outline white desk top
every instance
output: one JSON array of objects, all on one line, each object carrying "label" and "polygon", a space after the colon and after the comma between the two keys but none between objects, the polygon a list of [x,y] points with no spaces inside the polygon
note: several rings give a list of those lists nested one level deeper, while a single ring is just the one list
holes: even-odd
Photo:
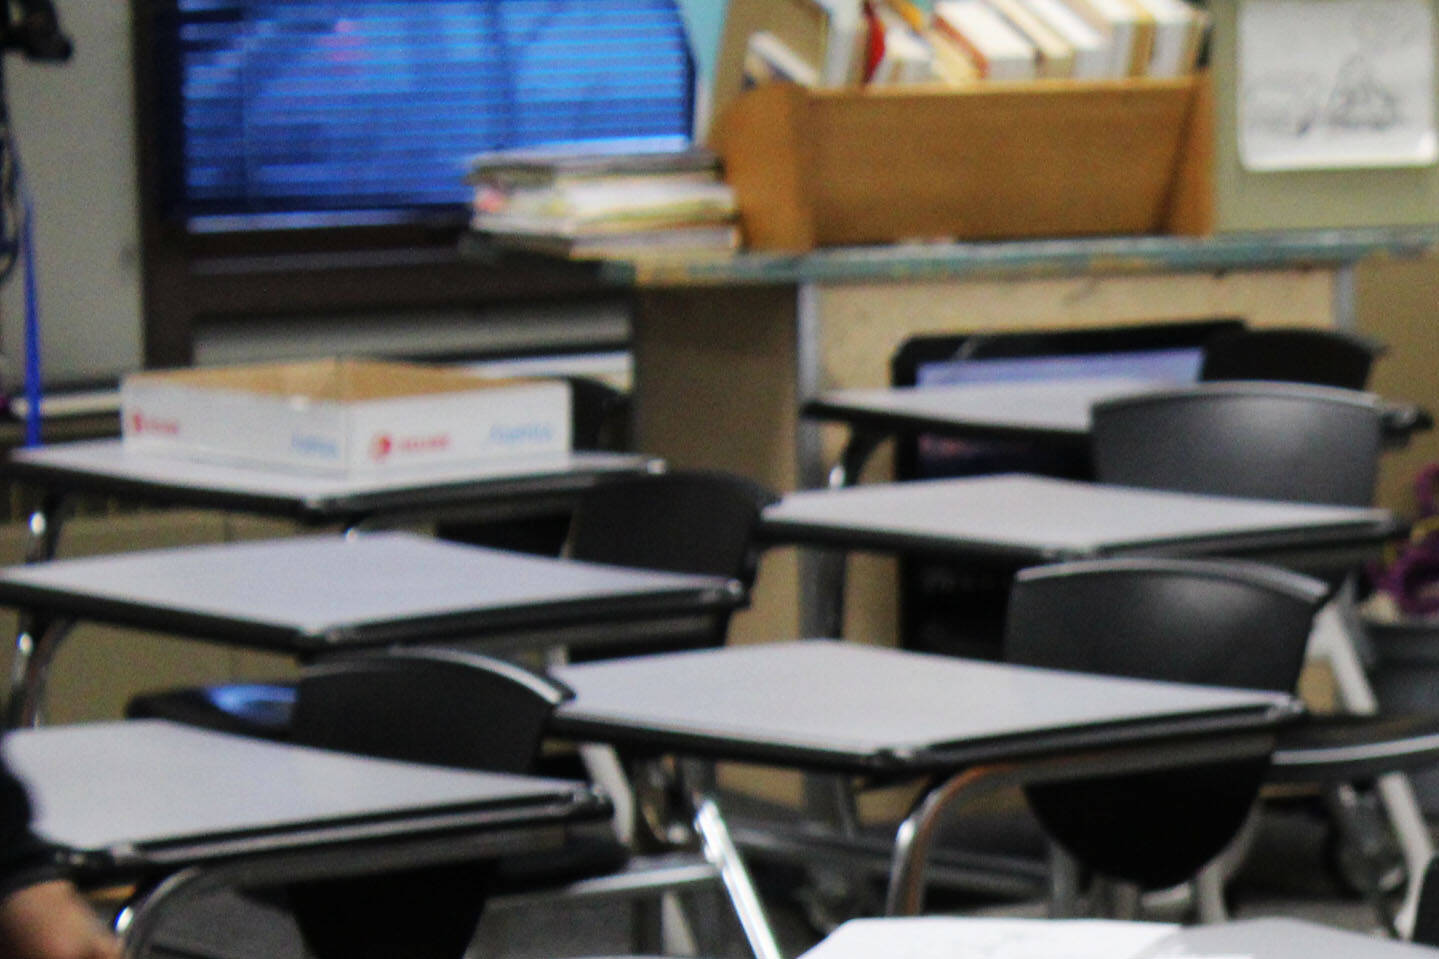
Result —
[{"label": "white desk top", "polygon": [[1051,435],[1081,439],[1089,435],[1092,407],[1098,401],[1174,385],[1140,378],[1108,377],[1069,380],[840,390],[822,394],[809,406],[811,414],[861,423],[889,423],[897,425],[960,428],[970,431],[1029,436]]},{"label": "white desk top", "polygon": [[909,959],[1084,959],[1176,959],[1183,957],[1249,957],[1260,959],[1422,959],[1439,956],[1439,950],[1355,933],[1292,919],[1257,919],[1183,928],[1154,923],[1083,920],[1020,920],[973,918],[923,917],[851,920],[800,957],[804,959],[874,959],[881,956]]},{"label": "white desk top", "polygon": [[345,537],[328,535],[184,547],[71,559],[0,569],[0,603],[156,629],[300,652],[343,644],[436,638],[589,619],[613,620],[642,615],[653,607],[683,615],[734,605],[738,590],[721,578],[636,570],[469,546],[397,531]]},{"label": "white desk top", "polygon": [[889,550],[924,549],[947,553],[1011,554],[1021,560],[1050,560],[1144,551],[1212,553],[1238,546],[1289,548],[1386,536],[1396,527],[1392,515],[1385,510],[1288,503],[1206,496],[1077,482],[1022,474],[1007,474],[902,483],[890,483],[791,493],[763,512],[763,535],[770,540]]},{"label": "white desk top", "polygon": [[577,694],[555,712],[556,730],[608,741],[670,746],[736,759],[851,768],[949,769],[974,762],[1013,758],[1088,744],[1106,745],[1226,727],[1228,722],[1259,729],[1293,713],[1293,699],[1283,695],[1068,673],[837,642],[813,641],[743,646],[579,664],[552,671]]},{"label": "white desk top", "polygon": [[201,859],[206,848],[219,852],[324,841],[315,831],[371,828],[375,836],[399,822],[414,830],[455,825],[457,817],[501,809],[533,807],[538,822],[549,806],[593,803],[593,797],[579,784],[519,776],[467,771],[373,759],[246,738],[154,720],[73,725],[9,732],[2,741],[5,760],[31,792],[37,834],[69,851],[104,861],[161,860],[185,847]]},{"label": "white desk top", "polygon": [[[1074,379],[839,390],[824,393],[804,404],[806,416],[843,422],[881,433],[929,431],[959,437],[1086,442],[1092,426],[1092,407],[1103,400],[1158,390],[1199,386],[1223,389],[1223,383],[1179,383],[1128,377],[1099,377]],[[1386,403],[1373,394],[1362,394],[1382,409],[1386,433],[1393,442],[1403,442],[1411,432],[1433,425],[1426,411],[1410,403]]]},{"label": "white desk top", "polygon": [[641,455],[577,452],[485,462],[441,465],[351,478],[263,469],[234,463],[201,461],[127,451],[120,439],[103,439],[14,450],[4,468],[10,474],[42,483],[176,498],[180,501],[226,507],[291,511],[320,516],[358,511],[421,507],[442,494],[473,498],[496,488],[517,489],[521,492],[544,492],[558,484],[582,484],[604,474],[643,472],[655,461]]}]

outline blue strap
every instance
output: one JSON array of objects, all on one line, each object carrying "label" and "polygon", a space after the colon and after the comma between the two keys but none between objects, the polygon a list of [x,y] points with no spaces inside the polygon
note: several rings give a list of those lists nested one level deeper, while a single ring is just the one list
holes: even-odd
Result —
[{"label": "blue strap", "polygon": [[24,446],[29,447],[41,445],[41,406],[43,393],[39,313],[35,265],[35,251],[33,239],[33,207],[22,178],[19,189],[22,203],[22,219],[20,239],[24,273],[25,312],[24,333],[24,381],[27,404]]}]

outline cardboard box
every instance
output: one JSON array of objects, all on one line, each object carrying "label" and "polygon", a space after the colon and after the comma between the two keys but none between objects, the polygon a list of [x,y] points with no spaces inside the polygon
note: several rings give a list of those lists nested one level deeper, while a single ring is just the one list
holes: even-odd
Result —
[{"label": "cardboard box", "polygon": [[123,440],[127,447],[154,453],[230,461],[300,471],[342,475],[372,474],[411,467],[561,452],[570,448],[570,395],[567,383],[541,380],[486,380],[462,371],[429,366],[348,359],[309,362],[180,370],[126,376],[121,389]]},{"label": "cardboard box", "polygon": [[1205,77],[980,84],[968,89],[889,87],[869,90],[807,89],[791,84],[766,84],[734,99],[716,121],[711,143],[723,157],[726,178],[736,190],[747,243],[755,249],[802,251],[822,246],[946,238],[991,239],[1206,231],[1206,167],[1188,165],[1205,152],[1190,145]]}]

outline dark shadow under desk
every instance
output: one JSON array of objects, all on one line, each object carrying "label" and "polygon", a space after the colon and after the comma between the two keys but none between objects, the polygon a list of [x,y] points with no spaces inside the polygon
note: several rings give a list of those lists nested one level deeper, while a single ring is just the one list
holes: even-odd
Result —
[{"label": "dark shadow under desk", "polygon": [[401,532],[327,535],[156,550],[0,568],[0,603],[20,608],[36,628],[22,637],[8,707],[11,727],[38,722],[47,668],[70,625],[81,619],[148,629],[185,638],[289,654],[305,661],[342,652],[407,643],[477,644],[489,652],[537,651],[708,634],[714,616],[743,600],[738,585],[722,578],[644,571],[466,546]]},{"label": "dark shadow under desk", "polygon": [[10,732],[3,741],[4,758],[28,788],[36,810],[34,831],[53,845],[81,884],[137,883],[138,897],[124,914],[126,956],[145,955],[161,915],[208,891],[316,878],[372,874],[424,865],[475,860],[561,846],[567,823],[600,819],[609,812],[608,802],[584,784],[388,761],[228,735],[159,721],[127,721]]}]

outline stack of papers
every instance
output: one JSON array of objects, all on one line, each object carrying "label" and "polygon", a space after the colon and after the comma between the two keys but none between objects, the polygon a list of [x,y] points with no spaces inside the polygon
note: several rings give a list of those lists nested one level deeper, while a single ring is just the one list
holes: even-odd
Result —
[{"label": "stack of papers", "polygon": [[729,253],[738,247],[737,208],[733,191],[719,179],[717,158],[708,151],[692,147],[669,148],[630,144],[628,149],[609,151],[583,150],[567,147],[482,154],[472,160],[469,181],[475,188],[472,227],[499,245],[576,259],[631,258],[674,254]]}]

